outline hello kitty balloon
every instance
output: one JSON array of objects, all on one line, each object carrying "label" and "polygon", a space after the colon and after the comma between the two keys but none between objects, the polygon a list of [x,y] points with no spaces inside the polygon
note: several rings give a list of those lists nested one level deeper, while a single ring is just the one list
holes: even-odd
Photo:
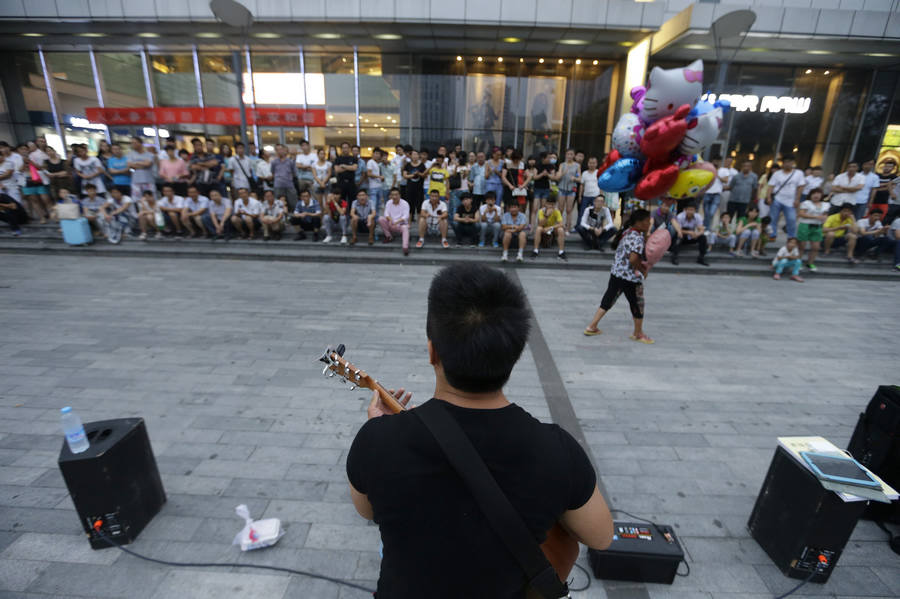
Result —
[{"label": "hello kitty balloon", "polygon": [[630,157],[637,158],[642,156],[640,148],[640,142],[643,134],[644,128],[638,116],[632,113],[625,113],[620,118],[612,134],[612,144],[615,149],[619,151],[621,157]]},{"label": "hello kitty balloon", "polygon": [[631,93],[634,102],[632,110],[637,113],[643,123],[652,123],[660,118],[674,114],[680,105],[687,104],[693,107],[697,102],[702,92],[703,66],[702,60],[698,59],[685,67],[666,70],[655,66],[650,72],[647,86],[643,92],[638,88],[633,89]]},{"label": "hello kitty balloon", "polygon": [[699,102],[687,117],[688,128],[678,149],[681,154],[686,155],[699,154],[717,138],[724,118],[724,112],[730,108],[729,101],[719,100],[714,105],[705,101]]}]

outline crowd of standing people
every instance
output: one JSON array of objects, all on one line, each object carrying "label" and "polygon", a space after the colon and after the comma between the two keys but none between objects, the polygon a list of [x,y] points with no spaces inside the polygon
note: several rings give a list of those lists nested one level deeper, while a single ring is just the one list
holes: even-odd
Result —
[{"label": "crowd of standing people", "polygon": [[677,264],[683,246],[698,245],[698,263],[707,265],[707,252],[720,245],[732,256],[762,256],[782,225],[809,270],[817,270],[816,257],[843,248],[849,262],[895,250],[900,232],[900,182],[896,163],[890,156],[875,169],[874,161],[848,164],[845,172],[825,176],[819,166],[800,170],[789,155],[758,176],[749,160],[736,169],[731,157],[713,160],[718,174],[699,199],[674,201],[663,198],[649,203],[624,194],[606,193],[598,187],[600,158],[571,148],[561,155],[547,151],[526,158],[516,147],[494,148],[488,152],[465,152],[461,146],[439,146],[435,152],[399,144],[390,152],[375,147],[367,159],[352,143],[314,149],[303,139],[296,154],[280,143],[271,153],[252,144],[221,144],[197,138],[190,140],[191,152],[168,143],[160,152],[136,136],[127,144],[101,142],[95,156],[82,144],[72,144],[70,157],[63,159],[42,137],[16,147],[0,141],[0,216],[19,236],[23,222],[54,220],[58,204],[75,203],[99,235],[115,243],[125,236],[239,238],[279,240],[289,225],[295,229],[294,238],[354,245],[362,234],[369,243],[401,237],[404,254],[409,252],[411,235],[419,235],[414,246],[421,249],[432,235],[443,248],[450,248],[450,230],[456,243],[502,248],[501,260],[508,260],[510,250],[517,249],[516,260],[539,256],[543,248],[556,247],[558,259],[566,260],[566,237],[577,233],[586,249],[603,251],[636,209],[649,211],[652,231],[662,226],[672,234],[671,261]]}]

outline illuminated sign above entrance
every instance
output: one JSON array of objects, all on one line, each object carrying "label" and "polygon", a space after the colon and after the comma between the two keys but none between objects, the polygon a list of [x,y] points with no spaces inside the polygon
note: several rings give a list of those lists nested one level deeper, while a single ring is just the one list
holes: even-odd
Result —
[{"label": "illuminated sign above entrance", "polygon": [[811,99],[807,97],[775,96],[764,96],[760,99],[758,95],[726,94],[718,95],[714,93],[708,93],[701,96],[701,100],[707,100],[712,104],[718,99],[730,101],[732,109],[739,112],[768,112],[775,113],[784,112],[788,114],[804,114],[810,109]]}]

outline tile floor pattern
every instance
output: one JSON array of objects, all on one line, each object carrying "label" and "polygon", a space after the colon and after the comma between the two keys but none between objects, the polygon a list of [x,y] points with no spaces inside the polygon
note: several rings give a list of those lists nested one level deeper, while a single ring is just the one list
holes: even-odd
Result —
[{"label": "tile floor pattern", "polygon": [[[142,562],[113,550],[92,551],[83,537],[55,461],[60,445],[57,408],[71,404],[85,420],[137,416],[145,417],[169,500],[132,548],[152,556],[174,560],[234,561],[296,567],[373,585],[379,568],[377,529],[355,516],[343,474],[347,449],[364,416],[367,395],[320,377],[315,360],[326,344],[347,343],[349,357],[390,385],[404,385],[422,399],[432,390],[424,346],[425,297],[433,266],[268,263],[220,260],[7,256],[0,268],[0,587],[0,598],[223,598],[246,593],[268,598],[362,598],[368,594],[318,581],[259,571],[176,570]],[[879,383],[895,382],[897,287],[884,282],[820,280],[801,285],[753,278],[658,274],[647,285],[647,331],[658,340],[652,348],[630,342],[627,304],[616,307],[602,324],[603,336],[586,339],[579,334],[604,289],[607,275],[535,269],[519,273],[614,506],[676,526],[689,554],[692,574],[670,586],[652,585],[632,591],[655,598],[766,598],[792,587],[746,533],[745,523],[779,434],[822,434],[844,445],[858,414]],[[865,521],[859,525],[830,583],[802,589],[806,597],[893,597],[900,586],[900,558],[888,550],[879,531]],[[255,517],[279,516],[288,532],[274,549],[243,554],[229,544],[242,523],[232,512],[238,503],[247,503]],[[541,419],[550,418],[535,362],[527,349],[506,393]],[[604,586],[597,582],[575,597],[606,598]]]}]

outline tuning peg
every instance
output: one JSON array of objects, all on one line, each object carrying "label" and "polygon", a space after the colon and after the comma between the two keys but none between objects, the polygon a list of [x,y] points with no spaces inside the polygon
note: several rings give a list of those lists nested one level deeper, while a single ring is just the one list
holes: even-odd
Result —
[{"label": "tuning peg", "polygon": [[343,356],[345,351],[345,347],[344,344],[339,344],[336,350],[335,350],[338,355],[342,357]]},{"label": "tuning peg", "polygon": [[329,366],[325,366],[323,369],[322,374],[327,376],[327,374],[330,369],[330,367]]},{"label": "tuning peg", "polygon": [[330,378],[332,378],[336,376],[336,373],[333,371],[331,371],[327,376]]},{"label": "tuning peg", "polygon": [[354,384],[351,384],[350,388],[348,389],[351,391],[355,390],[358,387]]}]

